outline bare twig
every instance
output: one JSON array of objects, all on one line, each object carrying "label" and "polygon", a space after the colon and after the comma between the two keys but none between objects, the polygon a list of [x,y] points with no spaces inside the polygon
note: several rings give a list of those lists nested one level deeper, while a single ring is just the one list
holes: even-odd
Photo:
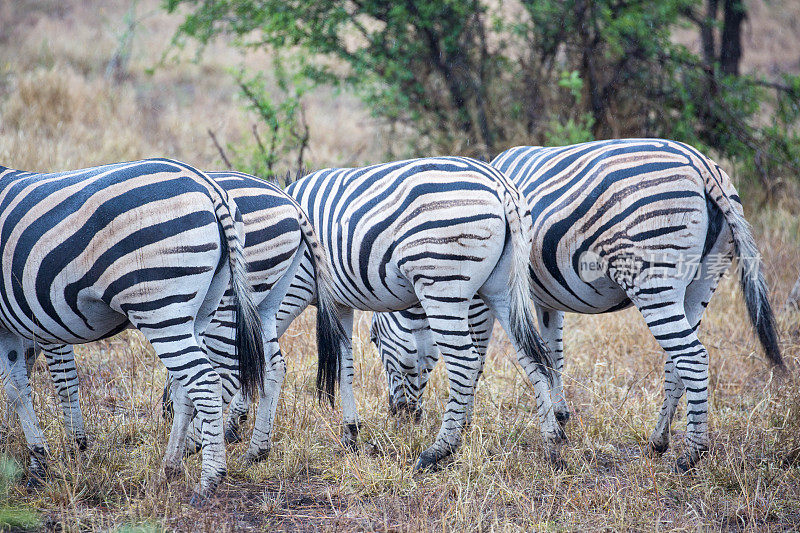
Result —
[{"label": "bare twig", "polygon": [[306,118],[304,107],[300,103],[299,107],[300,125],[303,133],[299,134],[293,131],[293,133],[298,139],[300,143],[296,164],[298,170],[304,168],[304,156],[306,149],[307,151],[310,136],[309,129]]},{"label": "bare twig", "polygon": [[252,132],[263,158],[266,160],[267,158],[267,153],[266,149],[258,132],[257,128],[257,124],[253,123],[251,128]]},{"label": "bare twig", "polygon": [[233,169],[233,166],[227,157],[222,147],[219,143],[213,131],[209,128],[207,131],[219,153],[227,169]]}]

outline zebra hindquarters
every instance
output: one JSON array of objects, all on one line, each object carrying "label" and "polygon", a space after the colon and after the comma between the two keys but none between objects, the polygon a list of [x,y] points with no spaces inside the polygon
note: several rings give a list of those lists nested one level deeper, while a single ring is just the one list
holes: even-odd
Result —
[{"label": "zebra hindquarters", "polygon": [[[194,410],[202,433],[203,451],[200,496],[204,497],[213,492],[227,471],[222,432],[222,417],[223,411],[221,378],[200,346],[199,335],[209,323],[211,312],[218,306],[231,277],[231,270],[220,266],[225,245],[221,240],[217,222],[213,213],[209,213],[210,223],[185,232],[181,236],[198,252],[183,257],[183,263],[169,279],[149,280],[121,291],[108,305],[125,313],[132,324],[144,334],[165,366],[174,382],[173,407],[175,411],[172,430],[164,459],[164,469],[168,476],[180,471],[186,435]],[[153,305],[153,301],[163,303],[159,308]],[[160,261],[153,256],[152,262]]]},{"label": "zebra hindquarters", "polygon": [[[694,466],[708,448],[708,352],[698,338],[696,329],[702,313],[722,274],[730,263],[730,233],[723,229],[709,250],[706,244],[712,216],[703,197],[685,199],[675,208],[662,206],[647,217],[640,216],[632,220],[627,232],[632,238],[623,237],[613,244],[614,253],[603,256],[609,278],[619,285],[642,314],[651,332],[666,354],[665,373],[665,396],[658,422],[650,442],[651,450],[659,453],[666,449],[669,439],[669,425],[681,396],[685,393],[687,397],[687,425],[686,454],[678,460],[678,469],[683,472]],[[725,266],[718,274],[711,274],[709,267],[720,259]],[[664,246],[665,238],[669,239],[669,246]]]},{"label": "zebra hindquarters", "polygon": [[[696,333],[703,315],[721,279],[731,264],[734,250],[730,228],[725,223],[710,247],[701,259],[697,270],[688,282],[683,300],[684,313],[689,325]],[[657,422],[649,441],[649,452],[655,455],[663,453],[668,449],[670,438],[670,427],[679,402],[686,389],[672,358],[668,356],[665,365],[664,399]]]}]

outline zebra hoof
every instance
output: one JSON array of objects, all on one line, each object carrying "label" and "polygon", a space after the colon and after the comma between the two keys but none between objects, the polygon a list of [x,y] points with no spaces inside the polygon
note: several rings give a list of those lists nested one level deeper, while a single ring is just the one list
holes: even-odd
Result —
[{"label": "zebra hoof", "polygon": [[349,423],[344,425],[342,438],[341,441],[342,446],[347,450],[351,452],[356,452],[358,449],[358,444],[357,439],[360,427],[358,423]]},{"label": "zebra hoof", "polygon": [[434,451],[429,450],[425,450],[420,456],[414,468],[414,473],[419,473],[425,471],[429,471],[434,472],[440,470],[439,461]]},{"label": "zebra hoof", "polygon": [[675,473],[682,475],[690,475],[694,468],[694,465],[690,463],[687,457],[681,455],[676,462],[675,469]]},{"label": "zebra hoof", "polygon": [[669,441],[665,441],[660,443],[657,443],[651,440],[648,444],[648,455],[651,457],[659,457],[665,453],[669,447]]},{"label": "zebra hoof", "polygon": [[209,499],[208,495],[204,495],[203,493],[199,492],[194,492],[191,497],[189,503],[194,509],[199,509],[205,506]]},{"label": "zebra hoof", "polygon": [[558,411],[554,414],[557,421],[562,428],[565,427],[569,420],[571,415],[569,411]]},{"label": "zebra hoof", "polygon": [[358,451],[359,447],[356,439],[350,435],[344,435],[341,440],[341,444],[344,449],[348,452],[354,453]]},{"label": "zebra hoof", "polygon": [[567,465],[560,453],[558,449],[551,449],[548,453],[548,461],[553,470],[558,471],[562,471],[566,470]]},{"label": "zebra hoof", "polygon": [[266,459],[269,456],[270,450],[269,448],[257,451],[248,451],[244,456],[242,460],[243,465],[247,467],[251,466]]},{"label": "zebra hoof", "polygon": [[227,475],[227,469],[219,471],[204,482],[201,477],[200,489],[194,492],[189,502],[192,507],[199,508],[204,506],[217,490],[222,481]]},{"label": "zebra hoof", "polygon": [[546,434],[545,440],[549,445],[554,447],[562,445],[567,442],[567,436],[560,424],[556,424],[552,431]]},{"label": "zebra hoof", "polygon": [[29,477],[25,485],[25,489],[28,493],[32,493],[37,492],[44,487],[46,481],[47,475],[46,470],[39,470],[35,471],[29,471]]},{"label": "zebra hoof", "polygon": [[241,442],[242,438],[237,428],[230,427],[225,430],[224,437],[226,444],[235,444]]},{"label": "zebra hoof", "polygon": [[675,472],[684,475],[688,475],[692,474],[701,459],[708,451],[707,447],[697,448],[690,450],[678,458],[676,462]]},{"label": "zebra hoof", "polygon": [[85,451],[88,447],[88,440],[86,436],[82,436],[84,437],[80,437],[76,438],[76,444],[79,451]]},{"label": "zebra hoof", "polygon": [[175,479],[180,476],[184,474],[184,470],[183,465],[179,464],[175,466],[169,465],[164,465],[164,474],[166,479],[169,480]]}]

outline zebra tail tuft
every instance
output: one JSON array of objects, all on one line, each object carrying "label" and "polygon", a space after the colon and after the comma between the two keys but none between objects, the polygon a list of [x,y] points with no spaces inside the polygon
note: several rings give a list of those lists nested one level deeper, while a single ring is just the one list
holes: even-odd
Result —
[{"label": "zebra tail tuft", "polygon": [[[727,195],[719,184],[719,193],[710,191],[709,179],[706,179],[706,193],[717,205],[723,213],[733,235],[734,246],[739,264],[740,282],[750,320],[758,336],[769,362],[776,367],[785,368],[781,354],[775,316],[768,295],[768,290],[763,271],[763,264],[750,227],[739,204],[734,204],[731,198]],[[730,178],[719,168],[721,179],[730,182]]]},{"label": "zebra tail tuft", "polygon": [[[534,360],[542,375],[546,377],[551,386],[554,379],[553,370],[555,366],[552,355],[536,329],[534,315],[530,298],[531,293],[530,278],[528,271],[530,263],[530,254],[532,243],[532,221],[529,213],[523,213],[518,201],[513,198],[510,189],[514,185],[506,183],[501,195],[504,205],[511,238],[512,255],[510,289],[510,327],[523,352]],[[525,202],[524,197],[518,192],[519,201]]]},{"label": "zebra tail tuft", "polygon": [[350,341],[343,327],[337,312],[337,306],[333,297],[329,266],[313,227],[300,206],[298,205],[298,219],[300,223],[301,231],[314,269],[317,291],[317,330],[318,364],[316,383],[319,402],[326,400],[333,406],[335,401],[336,387],[340,378],[342,354],[344,349],[349,346]]}]

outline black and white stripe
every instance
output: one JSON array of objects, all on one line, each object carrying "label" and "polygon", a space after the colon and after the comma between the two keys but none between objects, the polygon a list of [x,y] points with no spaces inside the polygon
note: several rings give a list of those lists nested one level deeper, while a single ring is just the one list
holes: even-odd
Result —
[{"label": "black and white stripe", "polygon": [[[250,393],[262,389],[264,360],[260,325],[247,283],[236,204],[204,174],[184,164],[172,160],[155,159],[52,174],[40,174],[0,168],[0,354],[0,370],[9,401],[20,418],[31,453],[33,473],[43,475],[47,446],[32,407],[26,360],[32,360],[35,346],[44,352],[63,406],[68,428],[81,447],[87,441],[79,406],[75,363],[71,345],[105,338],[131,326],[142,331],[183,391],[201,421],[204,446],[201,485],[202,492],[212,491],[226,471],[222,426],[221,379],[198,345],[197,336],[205,329],[229,282],[232,287],[231,300],[239,371],[244,390]],[[167,454],[165,467],[169,470],[179,467]]]},{"label": "black and white stripe", "polygon": [[[656,139],[634,139],[595,142],[563,147],[517,147],[502,153],[490,163],[511,178],[525,195],[534,217],[534,235],[530,271],[541,334],[556,359],[553,401],[559,421],[566,422],[570,415],[563,394],[561,371],[563,364],[562,324],[564,312],[607,313],[634,305],[641,311],[652,333],[667,353],[664,404],[650,442],[652,450],[661,454],[669,445],[669,427],[679,400],[685,391],[688,403],[687,454],[678,462],[681,470],[691,467],[708,447],[707,424],[708,353],[695,334],[703,312],[734,255],[739,258],[742,286],[750,317],[771,364],[782,365],[773,318],[761,269],[759,255],[736,192],[727,174],[717,164],[686,144]],[[436,349],[421,336],[418,312],[411,310],[389,315],[375,314],[372,330],[388,373],[391,403],[401,398],[416,405],[425,382],[417,376],[426,376],[437,359]],[[478,345],[491,334],[491,324],[480,314],[482,323],[471,324]],[[596,278],[585,270],[587,260],[598,260],[603,269]],[[416,352],[421,357],[415,366],[410,360]],[[397,375],[414,365],[415,371]]]}]

